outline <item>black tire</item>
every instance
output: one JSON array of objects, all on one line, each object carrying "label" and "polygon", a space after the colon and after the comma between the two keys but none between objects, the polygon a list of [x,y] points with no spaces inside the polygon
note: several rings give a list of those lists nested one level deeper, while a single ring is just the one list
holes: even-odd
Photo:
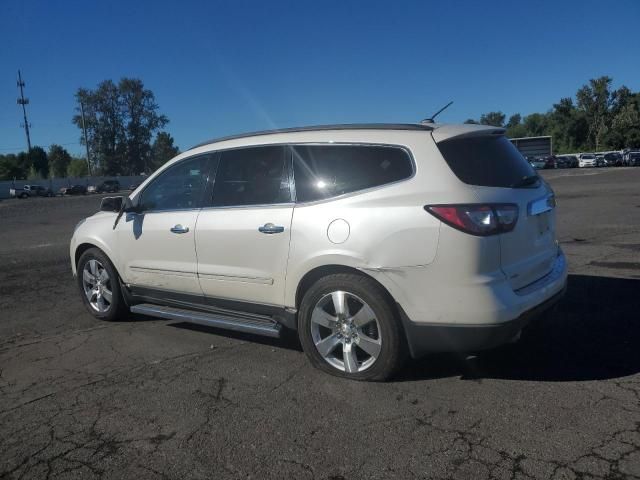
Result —
[{"label": "black tire", "polygon": [[[97,248],[90,248],[83,253],[79,259],[77,265],[77,283],[83,303],[91,315],[98,319],[106,321],[114,321],[122,319],[128,314],[129,310],[125,302],[121,291],[119,276],[115,268],[109,259],[102,251]],[[104,268],[107,272],[109,277],[109,285],[112,295],[112,300],[108,309],[106,312],[100,312],[92,307],[85,293],[83,283],[83,272],[86,264],[92,259],[98,261]]]},{"label": "black tire", "polygon": [[[404,335],[399,319],[383,288],[373,280],[365,276],[354,274],[334,274],[321,278],[308,289],[301,302],[298,318],[298,335],[303,348],[312,365],[321,370],[332,375],[362,381],[383,381],[389,379],[403,364],[406,358],[407,352]],[[379,337],[381,341],[380,351],[374,363],[363,371],[351,373],[339,369],[328,363],[318,351],[314,342],[312,335],[311,315],[318,302],[328,294],[336,291],[342,291],[356,296],[363,300],[373,311],[379,326]]]}]

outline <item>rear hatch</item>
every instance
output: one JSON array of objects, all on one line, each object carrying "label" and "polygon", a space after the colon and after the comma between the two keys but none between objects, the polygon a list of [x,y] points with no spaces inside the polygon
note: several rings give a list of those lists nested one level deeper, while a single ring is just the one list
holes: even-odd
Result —
[{"label": "rear hatch", "polygon": [[502,130],[488,129],[439,139],[434,131],[434,137],[445,160],[453,172],[460,180],[475,189],[479,204],[517,204],[519,218],[514,229],[506,233],[500,233],[501,269],[507,277],[512,288],[516,290],[534,282],[551,271],[557,252],[555,237],[555,200],[551,189],[505,136]]}]

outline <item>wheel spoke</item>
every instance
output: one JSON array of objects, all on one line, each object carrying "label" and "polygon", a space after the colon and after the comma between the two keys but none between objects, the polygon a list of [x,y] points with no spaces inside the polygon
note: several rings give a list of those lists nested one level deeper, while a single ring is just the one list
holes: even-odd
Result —
[{"label": "wheel spoke", "polygon": [[103,283],[107,281],[109,278],[107,271],[103,268],[99,273],[98,275],[98,279],[102,281]]},{"label": "wheel spoke", "polygon": [[97,261],[92,259],[90,260],[89,261],[89,266],[91,273],[94,277],[97,277],[98,272],[97,271]]},{"label": "wheel spoke", "polygon": [[83,272],[83,280],[92,286],[94,285],[96,280],[95,276],[88,271],[89,270],[84,269]]},{"label": "wheel spoke", "polygon": [[112,303],[112,292],[109,290],[105,288],[103,288],[102,295],[106,301],[110,304]]},{"label": "wheel spoke", "polygon": [[377,340],[365,335],[361,332],[359,332],[357,342],[358,347],[374,358],[378,358],[381,348],[381,342],[379,339]]},{"label": "wheel spoke", "polygon": [[85,289],[85,294],[90,303],[96,294],[96,291],[93,289]]},{"label": "wheel spoke", "polygon": [[357,327],[362,327],[367,324],[374,320],[375,320],[375,314],[368,305],[364,304],[360,309],[351,319],[356,326]]},{"label": "wheel spoke", "polygon": [[343,343],[343,356],[345,371],[349,373],[353,373],[357,372],[359,368],[355,350],[353,347],[353,343]]},{"label": "wheel spoke", "polygon": [[101,295],[97,295],[96,303],[99,311],[103,312],[106,308],[106,305],[104,301],[104,297]]},{"label": "wheel spoke", "polygon": [[341,291],[336,291],[331,293],[333,305],[337,316],[343,315],[344,316],[348,316],[349,314],[348,308],[346,300],[345,292]]},{"label": "wheel spoke", "polygon": [[312,314],[311,321],[318,324],[330,329],[335,329],[337,326],[337,318],[329,314],[324,310],[320,307],[316,307]]},{"label": "wheel spoke", "polygon": [[321,356],[326,357],[332,352],[341,341],[337,333],[332,333],[332,334],[323,339],[316,343],[316,347]]}]

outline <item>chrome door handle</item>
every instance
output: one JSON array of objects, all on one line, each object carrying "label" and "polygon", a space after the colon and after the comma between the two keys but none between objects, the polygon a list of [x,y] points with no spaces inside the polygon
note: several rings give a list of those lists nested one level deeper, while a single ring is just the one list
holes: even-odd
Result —
[{"label": "chrome door handle", "polygon": [[266,223],[265,225],[258,227],[258,231],[265,234],[270,234],[281,233],[285,230],[283,226],[277,226],[272,223]]},{"label": "chrome door handle", "polygon": [[184,227],[180,224],[178,224],[173,227],[170,230],[172,233],[181,234],[189,232],[189,228],[188,227]]}]

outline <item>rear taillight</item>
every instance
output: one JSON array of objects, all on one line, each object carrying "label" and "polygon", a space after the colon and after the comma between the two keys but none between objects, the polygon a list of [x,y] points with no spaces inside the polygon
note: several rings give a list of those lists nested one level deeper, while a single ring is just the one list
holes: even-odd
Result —
[{"label": "rear taillight", "polygon": [[446,224],[461,231],[472,235],[483,236],[493,235],[508,232],[514,229],[518,218],[518,206],[515,204],[463,204],[461,205],[426,205],[424,209]]}]

